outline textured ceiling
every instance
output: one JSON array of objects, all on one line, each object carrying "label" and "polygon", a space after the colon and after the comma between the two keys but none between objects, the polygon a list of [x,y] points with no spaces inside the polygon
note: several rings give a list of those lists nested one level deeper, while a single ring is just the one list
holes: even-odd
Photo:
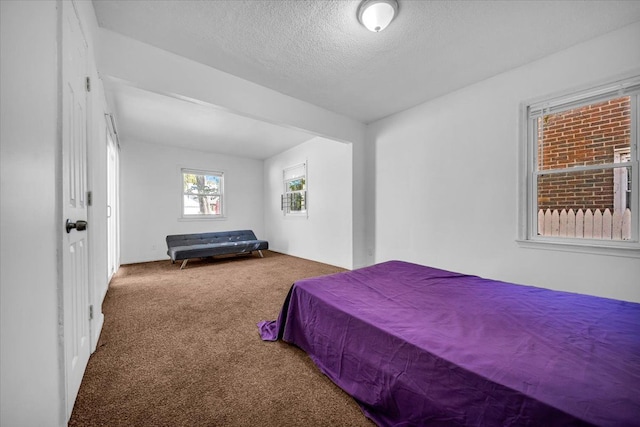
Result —
[{"label": "textured ceiling", "polygon": [[382,33],[369,32],[357,22],[356,13],[359,1],[332,0],[132,1],[93,0],[100,26],[183,56],[283,93],[367,123],[521,65],[636,21],[640,21],[640,1],[417,1],[399,0],[399,14],[395,21]]},{"label": "textured ceiling", "polygon": [[[419,1],[399,0],[399,14],[387,29],[379,33],[371,33],[357,22],[356,13],[360,1],[336,0],[93,0],[98,23],[102,27],[299,99],[367,123],[371,122],[640,20],[640,1]],[[144,82],[125,83],[106,79],[109,102],[115,114],[121,142],[130,139],[252,158],[265,159],[312,138],[310,134],[236,115],[204,103],[186,101],[167,94],[143,91]],[[640,41],[631,39],[629,49],[640,49]]]}]

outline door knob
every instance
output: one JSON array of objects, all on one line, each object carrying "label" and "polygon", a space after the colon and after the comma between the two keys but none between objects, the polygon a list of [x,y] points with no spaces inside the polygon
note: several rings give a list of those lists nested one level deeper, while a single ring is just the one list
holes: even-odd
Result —
[{"label": "door knob", "polygon": [[86,230],[87,226],[87,222],[82,220],[79,220],[75,222],[71,222],[68,218],[66,221],[66,232],[69,233],[74,228],[80,231]]}]

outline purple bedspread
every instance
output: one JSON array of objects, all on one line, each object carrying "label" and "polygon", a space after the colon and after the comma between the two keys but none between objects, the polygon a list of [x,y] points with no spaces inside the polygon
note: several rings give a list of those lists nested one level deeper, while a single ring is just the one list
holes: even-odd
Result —
[{"label": "purple bedspread", "polygon": [[640,426],[640,304],[504,283],[398,261],[391,261],[358,270],[298,281],[292,287],[277,321],[263,321],[258,324],[263,340],[282,339],[299,347],[308,353],[319,369],[356,400],[366,415],[381,426],[469,426],[560,426],[573,425]]}]

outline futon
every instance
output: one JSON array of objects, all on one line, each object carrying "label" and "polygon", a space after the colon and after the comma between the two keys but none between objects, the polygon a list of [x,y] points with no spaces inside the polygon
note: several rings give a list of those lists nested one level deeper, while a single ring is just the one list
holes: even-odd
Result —
[{"label": "futon", "polygon": [[261,257],[263,257],[262,250],[268,249],[268,241],[260,240],[259,241],[252,230],[234,230],[230,231],[224,231],[204,233],[197,233],[177,235],[170,235],[166,236],[167,252],[173,264],[177,260],[183,260],[180,268],[184,269],[187,263],[190,258],[196,258],[209,257],[217,255],[236,254],[250,254],[254,251],[258,251]]},{"label": "futon", "polygon": [[400,261],[390,261],[357,270],[297,281],[291,286],[277,321],[262,321],[258,325],[262,339],[270,341],[281,339],[304,349],[324,374],[355,399],[367,417],[381,426],[640,426],[640,304],[500,282]]}]

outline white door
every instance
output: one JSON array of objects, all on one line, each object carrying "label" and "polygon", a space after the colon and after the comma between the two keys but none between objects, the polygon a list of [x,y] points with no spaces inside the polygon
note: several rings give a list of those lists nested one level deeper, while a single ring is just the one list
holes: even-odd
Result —
[{"label": "white door", "polygon": [[87,47],[73,3],[63,0],[62,5],[62,182],[63,212],[62,252],[63,274],[62,280],[63,292],[63,302],[64,360],[67,420],[69,419],[90,354],[90,329],[88,285],[88,250],[86,226],[87,212],[86,193],[87,171],[87,97],[85,84],[87,73]]}]

